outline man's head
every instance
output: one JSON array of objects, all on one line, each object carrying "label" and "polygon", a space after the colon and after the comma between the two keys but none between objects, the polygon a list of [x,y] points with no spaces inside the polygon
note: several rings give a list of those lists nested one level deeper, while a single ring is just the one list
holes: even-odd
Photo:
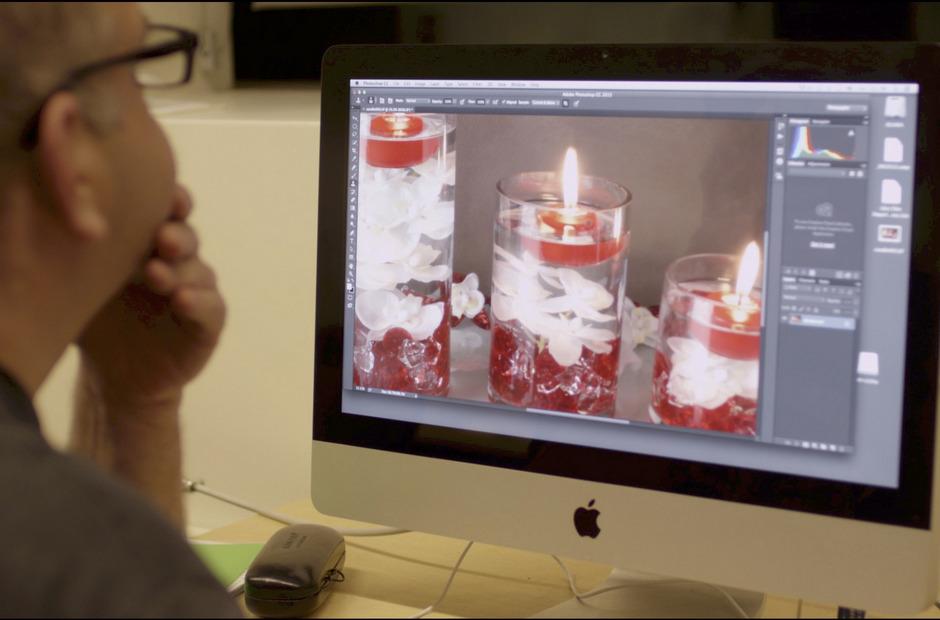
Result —
[{"label": "man's head", "polygon": [[[17,269],[36,272],[19,275],[44,278],[47,288],[59,287],[70,295],[75,311],[87,314],[100,307],[137,268],[152,246],[154,231],[170,214],[176,184],[173,158],[165,136],[147,109],[132,63],[119,64],[85,76],[67,89],[54,91],[70,72],[87,64],[133,52],[144,44],[146,23],[135,4],[37,3],[0,3],[0,294],[6,280],[17,277]],[[22,131],[34,117],[36,121],[35,142],[25,149],[20,142]]]}]

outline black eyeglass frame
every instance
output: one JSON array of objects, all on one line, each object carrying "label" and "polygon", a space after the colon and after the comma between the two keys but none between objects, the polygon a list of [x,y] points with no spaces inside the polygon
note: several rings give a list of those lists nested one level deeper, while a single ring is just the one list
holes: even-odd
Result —
[{"label": "black eyeglass frame", "polygon": [[186,83],[191,79],[195,53],[198,43],[198,35],[189,30],[169,25],[152,24],[147,26],[147,31],[163,31],[175,34],[176,39],[117,56],[96,61],[71,70],[61,81],[44,96],[36,111],[30,118],[20,135],[20,146],[25,150],[31,150],[36,146],[38,139],[40,116],[47,101],[56,93],[74,89],[81,80],[96,72],[119,65],[168,56],[181,51],[185,52],[186,63],[183,77],[178,81],[158,86],[163,87],[179,86]]}]

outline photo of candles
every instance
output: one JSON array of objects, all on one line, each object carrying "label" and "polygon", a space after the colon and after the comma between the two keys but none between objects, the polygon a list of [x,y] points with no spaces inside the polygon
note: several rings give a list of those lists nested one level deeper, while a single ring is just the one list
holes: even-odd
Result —
[{"label": "photo of candles", "polygon": [[365,160],[359,176],[358,242],[356,256],[356,321],[353,358],[354,382],[357,386],[430,395],[446,395],[450,376],[450,301],[453,267],[454,200],[455,132],[452,119],[439,114],[365,114],[362,120]]},{"label": "photo of candles", "polygon": [[598,118],[517,116],[496,114],[362,114],[356,266],[353,384],[362,388],[488,404],[508,414],[530,416],[546,414],[642,424],[654,428],[752,438],[759,430],[759,390],[762,312],[763,241],[768,127],[764,121],[733,119]]},{"label": "photo of candles", "polygon": [[697,255],[680,258],[667,269],[660,312],[660,345],[655,358],[650,414],[652,419],[669,425],[755,436],[759,371],[761,313],[761,289],[755,286],[761,265],[760,252],[756,243],[750,242],[740,257],[719,254]]},{"label": "photo of candles", "polygon": [[561,173],[548,172],[519,173],[501,180],[498,185],[499,205],[495,223],[492,302],[493,320],[489,378],[489,398],[517,406],[590,414],[610,414],[614,408],[617,386],[623,293],[625,282],[625,259],[629,238],[627,222],[630,192],[612,181],[579,174],[576,150],[568,148]]}]

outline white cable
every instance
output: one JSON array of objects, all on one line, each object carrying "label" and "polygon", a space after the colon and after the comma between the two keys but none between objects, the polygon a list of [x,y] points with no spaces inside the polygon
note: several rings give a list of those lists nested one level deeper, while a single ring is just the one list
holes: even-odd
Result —
[{"label": "white cable", "polygon": [[247,576],[247,570],[242,572],[239,576],[228,585],[226,589],[229,595],[236,597],[240,595],[244,592],[246,576]]},{"label": "white cable", "polygon": [[[297,519],[281,513],[270,511],[245,503],[238,499],[207,487],[203,482],[183,479],[183,490],[187,492],[197,492],[255,513],[266,518],[288,525],[307,524],[311,522],[305,520]],[[387,527],[377,527],[375,528],[334,528],[341,535],[345,537],[370,537],[392,535],[406,533],[410,530]]]},{"label": "white cable", "polygon": [[[640,580],[582,593],[575,586],[573,577],[565,564],[556,556],[552,555],[567,577],[570,589],[575,598],[581,602],[594,597],[611,591],[633,587],[680,584],[701,585],[711,588],[722,594],[742,618],[750,618],[733,597],[720,587],[707,583],[678,579]],[[197,492],[255,513],[266,518],[289,525],[306,524],[310,522],[279,513],[262,509],[210,488],[200,481],[182,479],[183,490],[187,492]],[[470,541],[463,550],[452,570],[442,592],[436,601],[409,618],[421,618],[433,612],[446,596],[461,565],[474,542]],[[406,533],[410,530],[385,527],[375,528],[335,528],[340,535],[351,537],[374,537]],[[229,586],[230,591],[237,592],[243,588],[244,573]]]},{"label": "white cable", "polygon": [[557,562],[567,577],[569,588],[572,593],[580,603],[586,600],[611,591],[635,587],[672,585],[680,584],[705,586],[714,589],[725,597],[741,618],[750,618],[736,600],[728,593],[717,585],[689,580],[679,579],[637,580],[617,585],[594,590],[582,593],[576,588],[572,574],[562,560],[553,554],[551,557]]},{"label": "white cable", "polygon": [[463,561],[470,549],[474,545],[473,541],[469,541],[455,564],[445,585],[443,590],[437,600],[429,606],[420,611],[416,614],[408,617],[414,619],[422,618],[433,612],[446,596]]}]

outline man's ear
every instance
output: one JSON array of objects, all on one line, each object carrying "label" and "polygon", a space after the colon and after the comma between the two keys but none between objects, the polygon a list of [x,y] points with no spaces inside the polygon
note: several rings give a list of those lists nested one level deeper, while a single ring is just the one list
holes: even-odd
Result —
[{"label": "man's ear", "polygon": [[100,181],[103,177],[104,161],[95,136],[91,131],[81,111],[78,99],[72,92],[64,91],[56,93],[46,101],[40,115],[36,153],[42,182],[48,190],[52,209],[73,233],[84,239],[94,241],[105,237],[108,232],[107,206]]}]

